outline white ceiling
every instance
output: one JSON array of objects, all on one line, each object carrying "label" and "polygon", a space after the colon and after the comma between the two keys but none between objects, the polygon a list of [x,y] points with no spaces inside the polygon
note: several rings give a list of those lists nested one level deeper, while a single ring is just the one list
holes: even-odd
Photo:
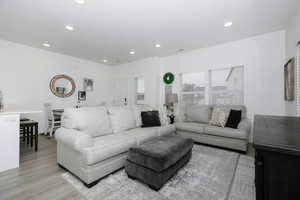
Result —
[{"label": "white ceiling", "polygon": [[[180,49],[190,50],[248,37],[285,28],[289,20],[299,7],[299,0],[88,0],[82,5],[77,4],[72,0],[0,0],[0,38],[56,52],[99,62],[108,59],[108,64],[114,64],[123,63],[154,56],[164,56],[174,54]],[[227,29],[223,26],[226,21],[233,21],[233,26]],[[64,27],[69,24],[75,27],[73,32],[67,31]],[[47,48],[41,45],[47,40],[52,46]],[[129,55],[130,50],[135,50],[136,55]],[[161,44],[162,48],[155,48],[156,43]]]}]

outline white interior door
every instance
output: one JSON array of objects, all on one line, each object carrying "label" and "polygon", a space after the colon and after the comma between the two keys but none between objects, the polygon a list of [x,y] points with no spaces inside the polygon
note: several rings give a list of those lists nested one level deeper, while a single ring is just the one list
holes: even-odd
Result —
[{"label": "white interior door", "polygon": [[125,105],[123,104],[128,103],[128,78],[121,78],[123,79],[119,79],[115,82],[114,97],[114,104],[117,105]]}]

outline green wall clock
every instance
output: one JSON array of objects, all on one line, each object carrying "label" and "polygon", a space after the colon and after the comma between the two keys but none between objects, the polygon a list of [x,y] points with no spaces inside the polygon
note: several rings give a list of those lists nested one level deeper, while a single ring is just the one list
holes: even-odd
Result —
[{"label": "green wall clock", "polygon": [[174,74],[170,72],[168,72],[164,74],[163,79],[166,84],[171,84],[174,80]]}]

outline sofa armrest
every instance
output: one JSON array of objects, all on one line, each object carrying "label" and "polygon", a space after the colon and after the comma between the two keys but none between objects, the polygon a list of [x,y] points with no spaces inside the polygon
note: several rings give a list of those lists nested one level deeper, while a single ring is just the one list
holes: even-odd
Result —
[{"label": "sofa armrest", "polygon": [[109,142],[106,144],[98,145],[94,145],[96,146],[81,149],[80,153],[81,153],[83,160],[83,162],[87,165],[92,165],[104,160],[115,156],[126,152],[132,147],[136,147],[137,145],[136,139],[130,138],[132,137],[126,138],[124,137],[122,140],[113,142]]},{"label": "sofa armrest", "polygon": [[85,133],[84,132],[73,129],[60,128],[56,130],[55,137],[58,143],[61,143],[77,151],[79,151],[84,148],[93,146],[94,145],[92,137]]},{"label": "sofa armrest", "polygon": [[238,126],[238,130],[239,129],[245,130],[248,134],[249,135],[251,130],[251,126],[252,124],[250,120],[251,119],[245,118],[243,119],[242,119]]}]

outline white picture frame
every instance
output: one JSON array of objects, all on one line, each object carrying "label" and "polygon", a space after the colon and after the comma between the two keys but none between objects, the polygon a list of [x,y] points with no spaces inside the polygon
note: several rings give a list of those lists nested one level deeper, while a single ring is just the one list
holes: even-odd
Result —
[{"label": "white picture frame", "polygon": [[84,78],[83,83],[83,90],[86,91],[93,91],[94,89],[94,80],[89,78]]}]

